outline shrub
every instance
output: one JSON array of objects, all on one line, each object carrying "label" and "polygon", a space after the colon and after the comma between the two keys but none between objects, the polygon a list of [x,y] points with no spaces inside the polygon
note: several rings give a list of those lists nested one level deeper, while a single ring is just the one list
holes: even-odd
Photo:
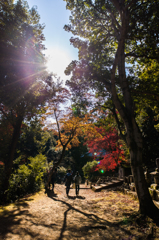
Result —
[{"label": "shrub", "polygon": [[[10,180],[10,184],[7,195],[7,199],[10,203],[10,201],[15,201],[15,200],[28,194],[28,193],[32,193],[37,191],[40,190],[42,181],[43,181],[43,177],[45,170],[46,158],[44,155],[40,154],[33,158],[34,157],[30,157],[29,159],[29,163],[27,165],[25,164],[20,165],[19,168],[15,170],[11,176]],[[19,162],[20,162],[20,158],[19,158],[15,160],[16,164]]]},{"label": "shrub", "polygon": [[84,177],[87,179],[91,179],[94,173],[93,174],[94,170],[94,169],[97,165],[98,163],[95,159],[94,161],[88,162],[84,165],[82,169],[84,174]]},{"label": "shrub", "polygon": [[59,179],[58,177],[58,182],[62,182],[60,181],[63,180],[64,176],[66,175],[67,169],[62,166],[58,168],[57,171],[58,175]]}]

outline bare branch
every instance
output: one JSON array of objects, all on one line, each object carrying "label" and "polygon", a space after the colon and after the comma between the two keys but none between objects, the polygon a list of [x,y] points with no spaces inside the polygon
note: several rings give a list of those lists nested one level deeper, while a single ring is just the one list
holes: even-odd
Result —
[{"label": "bare branch", "polygon": [[61,144],[64,148],[64,146],[61,139],[61,134],[58,120],[55,109],[54,112],[55,117],[58,130],[59,138]]}]

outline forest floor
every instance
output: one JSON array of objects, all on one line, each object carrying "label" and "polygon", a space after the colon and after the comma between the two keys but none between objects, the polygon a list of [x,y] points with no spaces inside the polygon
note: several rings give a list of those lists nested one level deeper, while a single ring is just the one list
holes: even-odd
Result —
[{"label": "forest floor", "polygon": [[83,240],[87,239],[94,240],[113,240],[117,239],[124,240],[159,239],[159,228],[149,219],[144,219],[138,215],[138,201],[129,196],[112,189],[110,190],[104,190],[101,192],[95,192],[83,185],[81,185],[80,193],[78,197],[75,196],[75,189],[71,189],[69,198],[65,194],[65,185],[55,184],[55,194],[48,190],[46,195],[45,190],[42,190],[37,194],[23,198],[15,203],[4,207],[0,207],[0,240],[50,240],[71,240],[78,239]]}]

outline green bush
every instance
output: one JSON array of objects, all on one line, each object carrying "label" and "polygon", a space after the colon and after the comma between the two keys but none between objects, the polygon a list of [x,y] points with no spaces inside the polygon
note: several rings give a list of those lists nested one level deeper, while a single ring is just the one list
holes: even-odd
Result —
[{"label": "green bush", "polygon": [[93,177],[94,173],[93,169],[98,165],[96,164],[98,164],[96,160],[93,160],[95,161],[88,162],[84,165],[82,169],[84,174],[84,177],[87,179],[91,179]]},{"label": "green bush", "polygon": [[40,154],[33,158],[34,157],[31,157],[29,158],[30,162],[28,165],[28,166],[31,171],[30,177],[29,181],[32,187],[32,184],[37,186],[37,187],[41,185],[41,183],[43,180],[44,173],[46,169],[46,157],[44,155]]},{"label": "green bush", "polygon": [[[20,165],[18,169],[15,170],[11,176],[10,180],[10,184],[7,195],[7,199],[10,203],[10,201],[14,201],[19,198],[24,196],[30,193],[36,192],[36,191],[40,190],[43,179],[43,177],[45,170],[46,158],[44,155],[40,154],[33,158],[33,157],[28,158],[29,162],[27,165],[25,164]],[[16,164],[19,162],[20,162],[20,158],[19,158],[15,160]]]}]

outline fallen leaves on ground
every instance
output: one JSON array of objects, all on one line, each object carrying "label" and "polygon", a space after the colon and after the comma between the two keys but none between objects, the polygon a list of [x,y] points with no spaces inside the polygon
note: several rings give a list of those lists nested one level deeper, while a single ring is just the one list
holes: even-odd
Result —
[{"label": "fallen leaves on ground", "polygon": [[129,196],[111,189],[100,192],[95,192],[83,185],[81,185],[80,194],[77,198],[75,195],[75,189],[71,189],[69,198],[66,197],[65,189],[65,185],[56,184],[55,189],[55,194],[48,190],[46,195],[43,190],[39,193],[29,197],[22,199],[18,202],[5,207],[0,207],[0,240],[21,240],[19,239],[28,240],[36,239],[43,240],[57,240],[76,239],[107,240],[105,239],[112,240],[118,239],[120,240],[159,239],[159,228],[149,219],[142,218],[138,213],[138,201]]}]

